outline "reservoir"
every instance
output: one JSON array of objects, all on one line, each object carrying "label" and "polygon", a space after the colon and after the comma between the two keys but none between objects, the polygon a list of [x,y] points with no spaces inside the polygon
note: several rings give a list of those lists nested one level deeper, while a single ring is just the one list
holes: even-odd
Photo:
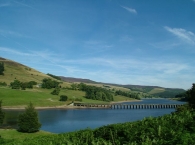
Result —
[{"label": "reservoir", "polygon": [[[169,109],[171,108],[163,109],[124,109],[98,108],[87,108],[83,109],[54,109],[42,110],[38,110],[39,118],[39,120],[42,125],[41,130],[43,130],[55,133],[70,132],[79,130],[89,128],[93,129],[104,125],[119,123],[130,122],[140,120],[146,117],[151,117],[149,116],[155,117],[165,115],[175,111],[175,109]],[[175,101],[166,99],[143,99],[142,101],[136,102],[126,102],[122,104],[183,104],[184,102]],[[16,110],[6,110],[6,116],[5,120],[7,124],[13,125],[16,123],[16,119],[19,113],[23,112],[22,111]]]}]

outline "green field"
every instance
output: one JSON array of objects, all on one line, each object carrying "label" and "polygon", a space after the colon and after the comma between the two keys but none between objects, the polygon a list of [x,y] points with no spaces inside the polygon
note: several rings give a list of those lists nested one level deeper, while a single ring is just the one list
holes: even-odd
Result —
[{"label": "green field", "polygon": [[52,135],[52,133],[44,131],[40,131],[35,133],[23,133],[16,131],[18,130],[12,129],[0,129],[0,134],[2,138],[7,139],[22,140],[24,140],[26,138],[32,138],[40,136]]},{"label": "green field", "polygon": [[[52,95],[51,93],[53,89],[46,89],[38,88],[22,90],[17,90],[6,87],[0,87],[0,100],[3,100],[3,104],[1,105],[8,107],[6,106],[13,107],[24,107],[31,102],[32,102],[35,107],[52,107],[66,105],[70,103],[77,98],[82,100],[83,103],[105,103],[107,102],[96,100],[87,99],[83,96],[85,96],[85,92],[76,90],[71,90],[61,89],[60,94],[58,95]],[[133,99],[122,96],[114,96],[114,101],[125,101],[129,100],[129,101],[133,100]],[[69,99],[69,100],[65,102],[61,102],[59,101],[60,95],[67,95]]]}]

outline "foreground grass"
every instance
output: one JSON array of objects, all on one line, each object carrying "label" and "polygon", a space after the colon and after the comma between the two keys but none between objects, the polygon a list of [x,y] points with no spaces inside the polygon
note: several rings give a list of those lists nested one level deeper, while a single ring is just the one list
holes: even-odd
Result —
[{"label": "foreground grass", "polygon": [[23,133],[16,131],[18,130],[12,129],[0,129],[0,134],[2,138],[7,139],[22,140],[26,139],[27,138],[32,138],[41,136],[45,136],[52,135],[52,133],[44,131],[40,131],[35,133]]}]

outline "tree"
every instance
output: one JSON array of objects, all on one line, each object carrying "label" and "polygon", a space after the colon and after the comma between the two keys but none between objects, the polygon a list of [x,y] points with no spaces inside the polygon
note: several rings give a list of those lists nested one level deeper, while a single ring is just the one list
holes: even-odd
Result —
[{"label": "tree", "polygon": [[190,106],[194,109],[195,109],[195,84],[192,84],[192,88],[190,89],[186,92],[188,97],[186,98],[188,98],[188,102]]},{"label": "tree", "polygon": [[21,85],[21,82],[18,80],[14,80],[14,82],[11,82],[10,85],[12,89],[20,89]]},{"label": "tree", "polygon": [[0,102],[0,125],[4,124],[3,123],[4,118],[5,114],[2,110],[2,99]]},{"label": "tree", "polygon": [[77,84],[74,83],[72,84],[71,85],[72,90],[77,90],[77,86],[78,88]]},{"label": "tree", "polygon": [[68,97],[66,95],[61,95],[60,98],[59,102],[60,101],[67,101]]},{"label": "tree", "polygon": [[3,71],[4,73],[4,63],[2,63],[4,62],[0,63],[0,75],[4,75]]},{"label": "tree", "polygon": [[59,95],[60,89],[61,88],[57,87],[50,93],[53,95]]},{"label": "tree", "polygon": [[59,82],[52,80],[48,78],[44,78],[42,81],[42,88],[46,88],[49,89],[58,87],[59,83]]},{"label": "tree", "polygon": [[34,107],[32,103],[30,102],[29,106],[27,106],[24,113],[19,115],[18,120],[18,131],[23,132],[25,132],[30,133],[39,131],[39,130],[41,126],[41,124],[39,122],[38,118],[38,114]]}]

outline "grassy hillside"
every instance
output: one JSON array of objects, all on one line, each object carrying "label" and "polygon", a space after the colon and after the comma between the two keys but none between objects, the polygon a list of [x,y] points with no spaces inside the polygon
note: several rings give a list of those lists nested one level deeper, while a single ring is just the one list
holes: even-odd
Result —
[{"label": "grassy hillside", "polygon": [[39,83],[40,83],[43,78],[49,77],[49,76],[38,71],[37,71],[34,69],[21,64],[10,60],[0,58],[0,62],[3,62],[4,64],[5,72],[4,70],[4,75],[0,75],[0,81],[2,82],[6,82],[8,84],[14,80],[15,79],[25,82],[30,81],[35,81]]},{"label": "grassy hillside", "polygon": [[[16,89],[11,89],[9,86],[5,87],[0,87],[0,100],[3,100],[3,106],[12,107],[25,107],[30,101],[37,107],[49,107],[60,106],[69,104],[73,101],[71,100],[79,99],[86,103],[106,103],[102,101],[86,99],[84,96],[85,96],[85,92],[76,90],[72,90],[64,89],[63,88],[70,87],[71,83],[67,82],[63,82],[60,84],[62,88],[58,96],[50,94],[54,90],[52,89],[43,89],[36,86],[35,85],[33,89],[20,90]],[[26,82],[33,81],[37,82],[38,84],[41,83],[44,78],[51,78],[51,77],[25,65],[18,63],[8,59],[0,58],[0,62],[4,62],[4,69],[5,67],[4,75],[0,75],[0,82],[6,82],[7,84],[8,85],[16,79],[22,82]],[[107,86],[106,87],[101,84],[89,84],[110,89],[120,89],[125,90],[129,90],[121,87]],[[114,96],[114,101],[120,101],[131,100],[133,99],[122,96]],[[61,102],[59,101],[60,95],[67,95],[69,99],[69,100],[65,102]]]}]

